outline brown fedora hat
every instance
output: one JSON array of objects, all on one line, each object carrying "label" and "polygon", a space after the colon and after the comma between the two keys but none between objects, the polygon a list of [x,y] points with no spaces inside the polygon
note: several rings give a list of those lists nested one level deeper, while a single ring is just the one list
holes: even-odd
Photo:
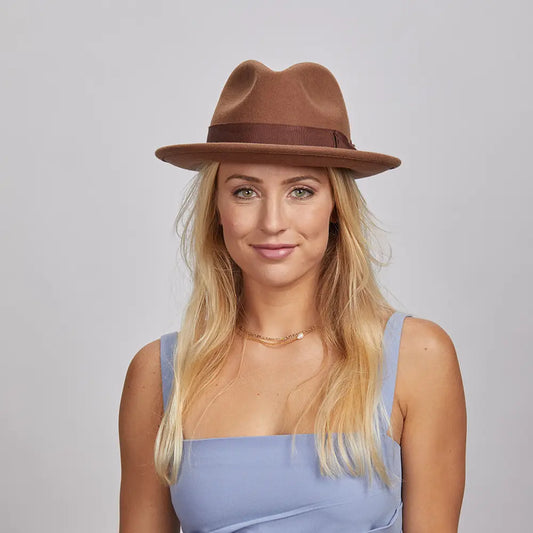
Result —
[{"label": "brown fedora hat", "polygon": [[300,166],[330,167],[340,167],[352,169],[356,178],[367,177],[399,166],[402,162],[398,158],[380,153],[359,150],[351,143],[349,122],[345,104],[338,82],[328,68],[313,62],[300,62],[280,71],[273,71],[257,60],[246,60],[238,65],[230,75],[224,86],[213,115],[205,143],[181,144],[160,147],[154,152],[158,158],[179,167],[196,171],[204,163],[210,161],[227,161],[261,163],[275,163]]}]

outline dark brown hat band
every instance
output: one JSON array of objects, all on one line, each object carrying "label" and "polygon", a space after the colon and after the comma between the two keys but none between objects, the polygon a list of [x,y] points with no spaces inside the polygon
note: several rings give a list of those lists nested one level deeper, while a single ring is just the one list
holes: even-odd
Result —
[{"label": "dark brown hat band", "polygon": [[207,142],[233,142],[290,145],[321,146],[356,150],[356,148],[343,133],[337,130],[304,126],[264,123],[226,123],[211,125],[208,130]]}]

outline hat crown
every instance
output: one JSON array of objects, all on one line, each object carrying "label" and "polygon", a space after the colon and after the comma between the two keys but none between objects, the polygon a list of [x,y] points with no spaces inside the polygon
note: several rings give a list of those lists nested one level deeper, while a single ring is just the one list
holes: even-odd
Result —
[{"label": "hat crown", "polygon": [[274,71],[257,60],[246,60],[237,66],[230,75],[222,90],[211,121],[211,126],[232,123],[280,124],[330,129],[340,131],[350,140],[350,127],[345,102],[339,85],[333,74],[325,67],[315,62],[300,62],[280,71]]},{"label": "hat crown", "polygon": [[239,64],[230,74],[221,92],[210,123],[205,142],[168,145],[158,148],[155,153],[158,158],[179,167],[194,170],[201,170],[205,163],[229,161],[251,163],[269,163],[287,165],[347,168],[352,170],[351,175],[357,178],[370,176],[398,166],[402,163],[398,158],[382,153],[359,150],[351,141],[350,128],[345,102],[340,87],[332,73],[325,66],[312,62],[300,62],[280,71],[274,71],[258,61],[249,59]]}]

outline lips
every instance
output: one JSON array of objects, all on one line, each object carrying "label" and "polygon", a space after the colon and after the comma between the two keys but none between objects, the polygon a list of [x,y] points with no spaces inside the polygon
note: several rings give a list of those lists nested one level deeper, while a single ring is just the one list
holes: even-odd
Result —
[{"label": "lips", "polygon": [[269,259],[281,259],[288,256],[294,251],[296,245],[278,245],[271,244],[269,245],[263,245],[253,246],[254,249],[262,256]]},{"label": "lips", "polygon": [[288,248],[292,248],[296,246],[297,245],[287,244],[283,244],[269,244],[251,245],[257,248],[273,249]]}]

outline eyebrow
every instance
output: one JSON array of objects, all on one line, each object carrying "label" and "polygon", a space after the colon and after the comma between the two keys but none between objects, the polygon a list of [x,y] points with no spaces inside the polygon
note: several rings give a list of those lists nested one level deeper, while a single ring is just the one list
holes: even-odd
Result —
[{"label": "eyebrow", "polygon": [[[243,179],[243,180],[255,183],[264,183],[261,179],[256,177],[239,174],[233,174],[226,178],[225,183],[233,179]],[[307,180],[313,180],[319,183],[322,183],[317,177],[308,175],[304,175],[300,176],[296,176],[282,181],[282,184],[288,184],[300,181]]]}]

